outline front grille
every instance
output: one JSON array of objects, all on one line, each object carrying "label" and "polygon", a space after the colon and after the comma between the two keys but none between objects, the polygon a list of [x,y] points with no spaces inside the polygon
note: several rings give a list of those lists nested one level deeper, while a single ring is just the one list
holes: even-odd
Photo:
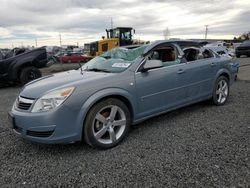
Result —
[{"label": "front grille", "polygon": [[25,110],[29,110],[34,101],[34,99],[27,98],[19,96],[16,103],[17,103],[16,105],[18,109]]},{"label": "front grille", "polygon": [[18,108],[24,110],[29,110],[29,109],[32,104],[28,103],[19,102],[18,104]]},{"label": "front grille", "polygon": [[38,131],[40,132],[36,131],[33,131],[27,130],[27,134],[28,136],[37,137],[48,137],[52,135],[54,131],[42,131],[44,132]]}]

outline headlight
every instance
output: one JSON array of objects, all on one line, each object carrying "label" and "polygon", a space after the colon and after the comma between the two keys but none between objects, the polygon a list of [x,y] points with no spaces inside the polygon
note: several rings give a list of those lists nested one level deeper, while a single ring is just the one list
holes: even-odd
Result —
[{"label": "headlight", "polygon": [[42,112],[49,111],[58,107],[59,106],[71,95],[75,88],[73,87],[68,87],[70,88],[66,88],[58,90],[53,91],[46,94],[37,100],[34,105],[32,109],[32,112]]}]

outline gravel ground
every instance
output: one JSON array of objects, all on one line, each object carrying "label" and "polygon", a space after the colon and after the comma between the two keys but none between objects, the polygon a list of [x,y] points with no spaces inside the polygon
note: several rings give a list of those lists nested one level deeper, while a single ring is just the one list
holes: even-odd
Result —
[{"label": "gravel ground", "polygon": [[[250,187],[250,105],[249,101],[250,91],[250,81],[247,81],[247,77],[241,76],[242,80],[238,81],[232,86],[230,97],[226,105],[219,107],[214,106],[206,102],[195,104],[151,119],[133,127],[127,139],[120,145],[109,150],[95,150],[84,144],[54,145],[41,145],[28,142],[16,136],[8,126],[7,117],[7,112],[10,108],[20,88],[0,88],[0,187],[19,186],[27,187],[42,186],[61,186],[108,187]],[[241,64],[250,61],[246,58],[241,58]]]}]

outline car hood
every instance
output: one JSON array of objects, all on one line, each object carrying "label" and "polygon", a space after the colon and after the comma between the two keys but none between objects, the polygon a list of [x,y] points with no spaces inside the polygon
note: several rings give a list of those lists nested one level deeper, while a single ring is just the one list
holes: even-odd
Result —
[{"label": "car hood", "polygon": [[75,84],[73,83],[80,81],[82,85],[86,82],[88,82],[99,79],[104,79],[102,78],[110,76],[112,75],[112,73],[92,72],[88,72],[84,71],[82,75],[79,70],[71,70],[73,71],[69,71],[55,74],[43,77],[39,79],[33,81],[25,85],[23,89],[19,95],[28,98],[38,98],[42,96],[47,92],[51,90],[59,88],[75,86]]}]

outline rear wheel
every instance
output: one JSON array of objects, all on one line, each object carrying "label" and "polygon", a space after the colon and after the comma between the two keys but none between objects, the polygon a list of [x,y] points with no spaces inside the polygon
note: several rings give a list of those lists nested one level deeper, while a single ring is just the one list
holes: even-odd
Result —
[{"label": "rear wheel", "polygon": [[213,96],[212,100],[215,105],[224,105],[226,102],[228,98],[229,94],[229,80],[224,76],[220,76],[217,80],[215,85],[214,88],[213,92]]},{"label": "rear wheel", "polygon": [[31,81],[41,77],[42,75],[40,71],[40,70],[35,67],[26,67],[21,70],[19,79],[22,85],[23,83],[23,85]]},{"label": "rear wheel", "polygon": [[111,98],[105,100],[98,103],[93,107],[92,107],[87,116],[86,121],[84,127],[84,138],[87,143],[93,147],[103,149],[107,149],[115,146],[123,140],[128,133],[131,120],[130,117],[130,113],[126,105],[121,101],[117,99]]}]

